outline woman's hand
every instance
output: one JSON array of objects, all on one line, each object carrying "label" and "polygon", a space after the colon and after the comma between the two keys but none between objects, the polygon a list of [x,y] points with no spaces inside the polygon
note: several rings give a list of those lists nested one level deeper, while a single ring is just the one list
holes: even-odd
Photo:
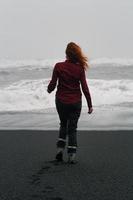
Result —
[{"label": "woman's hand", "polygon": [[93,108],[91,107],[89,108],[88,109],[88,113],[91,114],[93,112]]},{"label": "woman's hand", "polygon": [[52,92],[47,88],[47,92],[50,93]]}]

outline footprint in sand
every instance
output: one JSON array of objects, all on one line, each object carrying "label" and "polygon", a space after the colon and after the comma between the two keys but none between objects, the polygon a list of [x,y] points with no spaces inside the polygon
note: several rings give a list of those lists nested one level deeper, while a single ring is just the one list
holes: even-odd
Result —
[{"label": "footprint in sand", "polygon": [[40,183],[41,175],[45,174],[50,168],[50,166],[43,166],[42,168],[30,177],[31,178],[31,182],[29,183],[34,184],[39,184]]},{"label": "footprint in sand", "polygon": [[45,173],[45,170],[46,172],[49,168],[50,170],[50,166],[44,166],[46,167],[42,167],[37,173],[39,175],[41,175]]}]

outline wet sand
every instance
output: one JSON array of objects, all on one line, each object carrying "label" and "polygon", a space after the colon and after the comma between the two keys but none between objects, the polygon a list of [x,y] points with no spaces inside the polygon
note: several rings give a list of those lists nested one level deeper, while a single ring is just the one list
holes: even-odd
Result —
[{"label": "wet sand", "polygon": [[[54,158],[56,149],[56,140],[58,135],[58,131],[28,130],[1,130],[0,133],[0,200],[79,200],[125,200],[132,200],[133,198],[133,131],[78,131],[78,143],[79,145],[77,155],[78,164],[70,165],[66,163],[58,164],[51,162]],[[64,160],[67,161],[67,155],[65,151]]]},{"label": "wet sand", "polygon": [[[90,115],[86,112],[88,111],[87,107],[83,107],[80,118],[79,117],[78,128],[80,130],[133,130],[133,110],[125,107],[120,108],[122,109],[115,107],[110,108],[106,107],[96,108],[94,106],[94,112]],[[35,130],[33,129],[40,130],[58,130],[59,128],[59,118],[57,112],[55,108],[49,108],[44,110],[40,110],[40,112],[35,111],[33,112],[15,112],[11,111],[7,112],[0,112],[0,129],[10,130],[13,129],[22,129]],[[131,108],[133,107],[131,104]]]}]

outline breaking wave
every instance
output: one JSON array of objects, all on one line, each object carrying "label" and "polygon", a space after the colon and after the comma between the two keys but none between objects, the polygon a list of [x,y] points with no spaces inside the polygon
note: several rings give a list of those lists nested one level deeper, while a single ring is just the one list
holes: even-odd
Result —
[{"label": "breaking wave", "polygon": [[[13,111],[39,111],[55,107],[55,101],[54,103],[55,95],[55,91],[50,94],[47,93],[47,86],[49,82],[49,79],[39,79],[37,80],[22,80],[14,83],[7,87],[3,88],[0,89],[0,112]],[[91,80],[87,80],[89,85],[90,91],[92,97],[92,101],[94,106],[103,106],[107,105],[110,106],[117,105],[115,104],[120,105],[125,103],[130,106],[133,101],[133,81],[129,80],[105,80],[89,79]],[[83,106],[87,106],[87,104],[85,99],[83,96]]]}]

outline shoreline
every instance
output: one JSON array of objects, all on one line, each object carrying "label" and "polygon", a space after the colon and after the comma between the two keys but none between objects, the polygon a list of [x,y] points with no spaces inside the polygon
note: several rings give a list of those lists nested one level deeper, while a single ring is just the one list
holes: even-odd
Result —
[{"label": "shoreline", "polygon": [[[94,111],[90,116],[87,112],[87,108],[83,107],[79,120],[77,130],[133,130],[133,109],[127,108],[121,108],[121,109],[110,107],[112,108],[105,108],[107,107],[99,108],[94,108]],[[40,112],[6,112],[0,113],[0,129],[10,130],[11,129],[21,129],[25,130],[26,129],[31,130],[29,129],[35,130],[33,129],[40,130],[58,130],[59,128],[59,118],[55,108],[50,108],[52,109],[46,109],[44,114],[42,109]]]},{"label": "shoreline", "polygon": [[[127,127],[121,128],[123,129],[116,127],[118,128],[103,128],[105,129],[101,128],[101,129],[99,128],[95,129],[97,128],[89,129],[90,128],[82,129],[78,128],[77,131],[78,132],[82,131],[83,132],[90,132],[88,133],[93,132],[99,132],[97,133],[102,132],[123,132],[127,131],[128,132],[132,132],[133,134],[133,128],[131,127],[132,128]],[[46,128],[48,129],[40,128],[34,128],[30,127],[28,128],[18,127],[14,128],[0,127],[0,131],[6,131],[4,132],[9,131],[9,132],[12,131],[27,131],[25,132],[30,131],[39,131],[46,132],[59,131],[58,127],[57,129],[53,128]]]},{"label": "shoreline", "polygon": [[[32,133],[37,134],[35,133],[43,134],[41,133],[45,134],[49,133],[50,134],[56,133],[58,136],[58,130],[54,129],[45,130],[45,129],[19,129],[15,128],[17,129],[4,129],[0,128],[0,135],[1,133],[4,134],[2,133],[7,134],[5,133],[9,134],[7,133],[14,134],[21,134],[21,133],[25,134],[29,133],[28,134]],[[131,134],[129,133],[133,134],[133,129],[121,129],[123,130],[119,129],[111,130],[112,129],[105,130],[107,129],[101,130],[102,129],[93,130],[95,129],[91,130],[79,130],[78,128],[77,132],[77,136],[80,135],[81,131],[83,135],[84,134],[107,134],[105,133],[110,134],[123,134],[127,133]]]}]

